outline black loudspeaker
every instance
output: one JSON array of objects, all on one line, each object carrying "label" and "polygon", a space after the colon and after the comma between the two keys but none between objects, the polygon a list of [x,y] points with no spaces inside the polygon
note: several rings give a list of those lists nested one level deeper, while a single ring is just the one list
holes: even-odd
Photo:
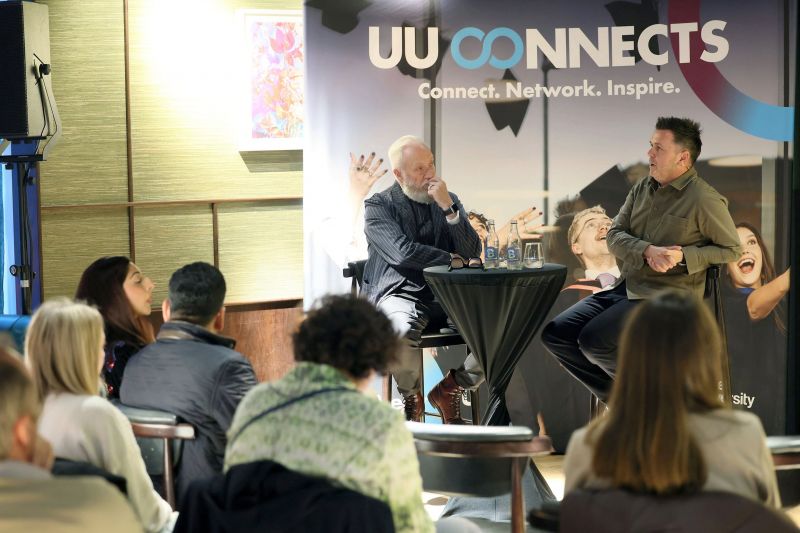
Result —
[{"label": "black loudspeaker", "polygon": [[50,79],[45,77],[44,71],[49,72],[50,55],[48,10],[47,6],[27,1],[0,1],[0,139],[32,139],[45,137],[53,133],[46,120],[48,107],[46,89]]}]

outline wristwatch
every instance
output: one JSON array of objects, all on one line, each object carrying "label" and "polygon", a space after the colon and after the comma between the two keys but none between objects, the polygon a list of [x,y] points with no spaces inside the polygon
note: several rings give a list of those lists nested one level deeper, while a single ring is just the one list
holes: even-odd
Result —
[{"label": "wristwatch", "polygon": [[445,214],[445,216],[454,215],[458,213],[458,206],[456,203],[452,203],[449,208],[443,210]]}]

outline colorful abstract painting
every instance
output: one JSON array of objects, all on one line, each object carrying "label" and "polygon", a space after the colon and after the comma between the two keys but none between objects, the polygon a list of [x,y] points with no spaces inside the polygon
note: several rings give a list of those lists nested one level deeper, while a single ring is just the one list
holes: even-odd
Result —
[{"label": "colorful abstract painting", "polygon": [[302,16],[298,11],[281,12],[248,10],[244,15],[247,61],[249,113],[248,134],[244,149],[255,150],[302,149],[304,122],[304,54]]}]

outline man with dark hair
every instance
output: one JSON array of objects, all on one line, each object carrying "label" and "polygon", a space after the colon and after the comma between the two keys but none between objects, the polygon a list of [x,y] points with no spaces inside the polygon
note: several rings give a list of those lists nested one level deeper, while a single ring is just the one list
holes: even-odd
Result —
[{"label": "man with dark hair", "polygon": [[657,121],[648,152],[650,175],[635,183],[607,233],[608,248],[621,264],[621,275],[612,288],[589,296],[559,315],[545,326],[541,335],[543,343],[567,370],[603,401],[607,400],[616,370],[617,341],[625,316],[640,301],[668,288],[685,290],[702,299],[708,266],[734,261],[741,254],[741,247],[735,227],[727,208],[727,200],[698,176],[694,166],[702,145],[699,125],[692,120],[672,117],[661,117]]},{"label": "man with dark hair", "polygon": [[185,443],[177,479],[177,492],[179,499],[191,481],[222,472],[227,432],[235,410],[242,398],[257,382],[252,366],[242,355],[234,350],[235,340],[219,335],[224,326],[225,310],[223,305],[226,289],[224,277],[218,269],[208,263],[196,262],[178,269],[170,278],[167,298],[162,305],[164,323],[154,343],[147,346],[128,362],[121,394],[122,403],[130,406],[163,410],[174,414],[195,428],[196,438]]}]

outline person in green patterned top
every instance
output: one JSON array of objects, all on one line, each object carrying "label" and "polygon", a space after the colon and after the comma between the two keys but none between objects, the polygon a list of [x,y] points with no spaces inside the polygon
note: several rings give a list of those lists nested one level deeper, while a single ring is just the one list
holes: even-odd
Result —
[{"label": "person in green patterned top", "polygon": [[[388,318],[366,300],[348,296],[329,296],[322,299],[321,306],[311,311],[293,335],[294,352],[297,365],[280,381],[259,384],[245,396],[237,408],[229,433],[225,459],[225,471],[234,465],[262,460],[271,460],[302,474],[324,478],[336,484],[382,501],[390,505],[396,532],[433,532],[434,527],[423,506],[421,481],[418,462],[411,434],[406,428],[403,414],[368,393],[375,372],[384,373],[396,355],[400,343]],[[279,407],[263,417],[258,415],[274,407]]]}]

